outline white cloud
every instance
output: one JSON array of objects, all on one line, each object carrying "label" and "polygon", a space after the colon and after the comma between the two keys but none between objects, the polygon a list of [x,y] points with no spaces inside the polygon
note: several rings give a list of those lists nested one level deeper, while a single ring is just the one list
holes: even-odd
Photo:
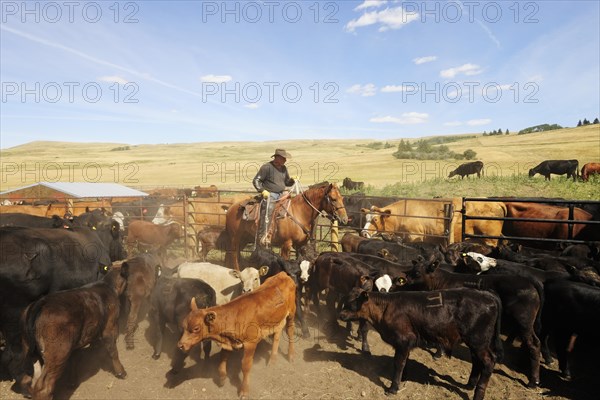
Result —
[{"label": "white cloud", "polygon": [[543,76],[539,74],[537,74],[532,76],[527,79],[528,82],[539,82],[543,81]]},{"label": "white cloud", "polygon": [[492,122],[492,121],[493,120],[485,118],[487,119],[476,119],[467,121],[467,125],[472,126],[477,126],[486,125]]},{"label": "white cloud", "polygon": [[379,30],[380,32],[392,29],[399,29],[405,25],[419,18],[419,14],[416,12],[407,12],[401,7],[394,8],[386,8],[386,10],[366,12],[358,18],[350,21],[346,24],[345,29],[349,32],[354,32],[356,28],[368,26],[376,24],[380,24]]},{"label": "white cloud", "polygon": [[221,83],[223,83],[228,82],[232,80],[232,77],[228,75],[218,75],[208,74],[210,75],[205,75],[200,78],[202,82]]},{"label": "white cloud", "polygon": [[453,121],[449,122],[446,122],[442,125],[446,126],[451,127],[457,126],[461,126],[462,124],[462,122],[458,121]]},{"label": "white cloud", "polygon": [[426,113],[408,112],[410,113],[404,113],[399,117],[388,116],[382,117],[373,117],[368,121],[375,123],[392,123],[404,125],[409,124],[418,124],[427,122],[429,115]]},{"label": "white cloud", "polygon": [[426,56],[424,57],[420,57],[413,59],[413,62],[417,65],[418,65],[434,61],[437,59],[437,56]]},{"label": "white cloud", "polygon": [[374,84],[370,83],[365,85],[356,84],[347,89],[346,92],[349,93],[358,94],[365,97],[374,96],[376,93],[376,87]]},{"label": "white cloud", "polygon": [[386,0],[365,0],[365,1],[355,8],[354,7],[354,11],[357,11],[369,8],[378,8],[384,5],[389,1]]},{"label": "white cloud", "polygon": [[479,74],[483,72],[480,66],[473,64],[468,63],[461,66],[447,69],[440,72],[440,76],[444,78],[452,78],[461,73],[470,76]]},{"label": "white cloud", "polygon": [[381,92],[388,93],[403,92],[407,91],[412,92],[414,92],[416,88],[414,86],[398,85],[385,85],[381,90]]},{"label": "white cloud", "polygon": [[101,76],[103,77],[99,77],[98,80],[104,82],[113,83],[115,82],[119,84],[123,85],[129,82],[128,80],[119,76]]},{"label": "white cloud", "polygon": [[244,105],[245,108],[252,109],[257,109],[259,108],[259,104],[257,103],[251,103]]}]

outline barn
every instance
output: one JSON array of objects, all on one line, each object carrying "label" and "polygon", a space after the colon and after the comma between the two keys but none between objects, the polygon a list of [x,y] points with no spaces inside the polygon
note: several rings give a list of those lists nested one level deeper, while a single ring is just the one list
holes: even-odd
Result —
[{"label": "barn", "polygon": [[91,209],[104,207],[109,211],[113,200],[124,201],[133,201],[140,200],[149,194],[126,186],[114,183],[66,182],[40,182],[0,193],[0,203],[4,204],[0,208],[0,212],[14,212],[9,209],[11,204],[23,204],[44,206],[51,204],[56,211],[64,210],[64,213],[81,214],[87,206]]}]

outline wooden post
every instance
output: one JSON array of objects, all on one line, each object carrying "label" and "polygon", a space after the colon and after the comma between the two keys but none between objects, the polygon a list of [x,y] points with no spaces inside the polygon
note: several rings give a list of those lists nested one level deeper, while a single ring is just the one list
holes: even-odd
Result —
[{"label": "wooden post", "polygon": [[337,252],[339,252],[339,247],[340,249],[339,242],[339,241],[338,221],[334,221],[332,222],[331,233],[331,250]]}]

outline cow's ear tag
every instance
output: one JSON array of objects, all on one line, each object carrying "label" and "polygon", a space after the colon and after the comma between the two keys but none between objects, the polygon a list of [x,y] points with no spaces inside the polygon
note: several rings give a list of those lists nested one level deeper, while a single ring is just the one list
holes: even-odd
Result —
[{"label": "cow's ear tag", "polygon": [[213,311],[211,311],[206,314],[205,319],[204,318],[205,323],[209,325],[213,323],[216,318],[216,313]]},{"label": "cow's ear tag", "polygon": [[268,273],[269,269],[269,267],[267,266],[261,266],[259,270],[259,276],[264,276]]}]

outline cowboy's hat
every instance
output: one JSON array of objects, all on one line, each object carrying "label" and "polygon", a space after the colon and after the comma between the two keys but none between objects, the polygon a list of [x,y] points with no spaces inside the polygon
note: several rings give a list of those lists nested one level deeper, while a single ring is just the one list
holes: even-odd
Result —
[{"label": "cowboy's hat", "polygon": [[289,159],[291,158],[291,154],[287,152],[283,149],[276,149],[274,154],[270,157],[280,156],[284,158]]}]

